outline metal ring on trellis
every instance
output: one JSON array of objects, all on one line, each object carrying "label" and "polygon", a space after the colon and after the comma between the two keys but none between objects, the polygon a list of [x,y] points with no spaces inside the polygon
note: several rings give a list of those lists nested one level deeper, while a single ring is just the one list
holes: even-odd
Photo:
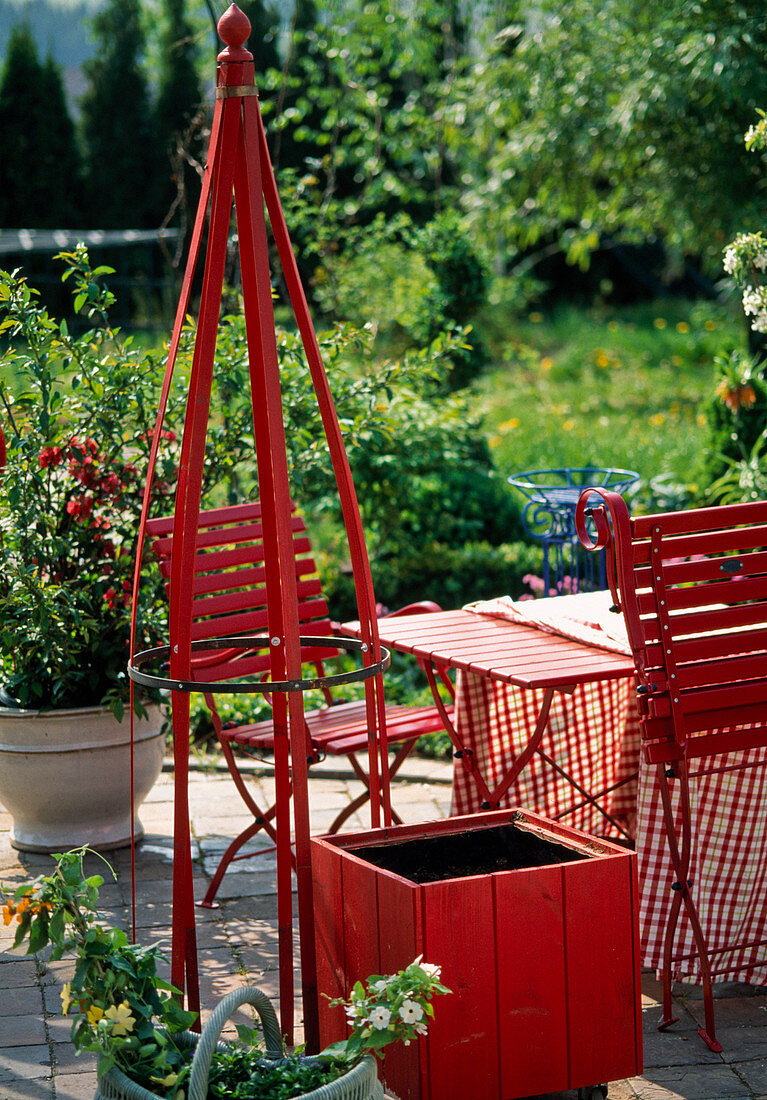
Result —
[{"label": "metal ring on trellis", "polygon": [[[337,686],[371,678],[387,669],[390,664],[390,652],[381,646],[381,659],[361,668],[329,675],[283,681],[229,681],[217,682],[175,679],[143,672],[142,667],[148,664],[169,661],[171,646],[161,646],[136,653],[127,666],[130,679],[141,685],[158,689],[191,692],[266,693],[307,691],[312,689]],[[271,637],[260,635],[249,635],[197,640],[191,643],[191,650],[208,652],[220,649],[254,650],[271,648]],[[321,648],[351,652],[368,652],[368,644],[356,638],[301,636],[298,640],[302,647]]]}]

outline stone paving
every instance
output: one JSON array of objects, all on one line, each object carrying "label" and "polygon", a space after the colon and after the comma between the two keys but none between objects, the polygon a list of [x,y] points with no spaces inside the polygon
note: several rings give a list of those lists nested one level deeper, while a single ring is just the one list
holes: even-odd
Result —
[{"label": "stone paving", "polygon": [[[610,1084],[610,1100],[734,1100],[747,1097],[767,1100],[767,991],[740,985],[718,987],[717,1021],[723,1054],[710,1053],[695,1032],[702,1020],[702,1003],[697,989],[681,991],[677,998],[680,1021],[669,1033],[657,1033],[659,987],[652,973],[644,973],[645,1067],[642,1077]],[[77,1057],[69,1041],[70,1022],[61,1016],[59,993],[72,968],[65,961],[47,965],[44,957],[22,957],[10,951],[13,928],[0,928],[0,1100],[91,1100],[96,1090],[95,1062],[88,1056]],[[277,1000],[277,970],[274,856],[266,854],[234,865],[221,884],[219,910],[198,910],[198,939],[202,1005],[210,1007],[232,988],[252,982]],[[138,941],[170,940],[173,774],[167,769],[140,811],[147,835],[138,848],[136,866]],[[189,783],[197,898],[204,892],[222,848],[249,821],[227,775],[195,769]],[[420,759],[408,761],[394,790],[394,802],[405,822],[416,822],[446,817],[450,806],[450,766]],[[359,784],[333,760],[313,768],[309,790],[315,831],[326,829],[341,801],[361,790]],[[0,810],[0,878],[7,884],[18,882],[51,866],[49,857],[15,852],[9,842],[10,818]],[[108,855],[118,877],[101,888],[104,914],[127,927],[130,919],[130,854],[124,850]],[[537,1100],[576,1100],[574,1091]],[[363,817],[350,820],[348,828],[367,826]],[[256,773],[254,783],[269,783]]]}]

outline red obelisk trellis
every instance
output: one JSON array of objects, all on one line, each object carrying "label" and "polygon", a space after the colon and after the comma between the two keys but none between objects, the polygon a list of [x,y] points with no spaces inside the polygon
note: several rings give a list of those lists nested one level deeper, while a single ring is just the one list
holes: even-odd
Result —
[{"label": "red obelisk trellis", "polygon": [[[190,1008],[199,1008],[188,796],[189,690],[205,690],[199,678],[191,682],[193,570],[214,359],[232,206],[234,199],[249,359],[259,496],[262,504],[267,592],[268,637],[249,639],[270,652],[270,682],[284,686],[273,694],[275,757],[280,998],[283,1031],[291,1042],[293,1030],[293,954],[291,852],[291,788],[305,1033],[309,1050],[318,1044],[317,1000],[309,837],[309,811],[301,681],[301,648],[290,514],[290,496],[264,205],[266,209],[304,347],[333,466],[346,528],[362,630],[363,664],[372,670],[365,682],[369,743],[372,824],[391,823],[381,670],[383,664],[376,626],[374,594],[359,512],[336,414],[279,200],[254,83],[253,57],[245,47],[251,24],[233,3],[217,25],[226,47],[219,55],[216,100],[205,176],[169,352],[167,369],[151,453],[147,485],[151,486],[166,401],[208,213],[209,221],[203,280],[176,491],[169,596],[169,646],[152,652],[152,659],[167,659],[170,671],[161,677],[144,676],[139,669],[147,655],[136,655],[131,646],[131,677],[139,682],[161,683],[172,691],[175,775],[172,982],[186,992]],[[149,496],[146,492],[134,578],[135,609]],[[267,683],[252,690],[268,690]]]}]

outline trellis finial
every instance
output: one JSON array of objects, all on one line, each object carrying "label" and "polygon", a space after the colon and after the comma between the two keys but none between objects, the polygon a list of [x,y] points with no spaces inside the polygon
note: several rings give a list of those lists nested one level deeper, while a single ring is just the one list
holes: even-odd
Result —
[{"label": "trellis finial", "polygon": [[226,47],[218,56],[218,62],[239,62],[253,60],[253,55],[243,46],[251,32],[251,25],[247,15],[233,2],[219,21],[217,27],[219,37],[226,43]]}]

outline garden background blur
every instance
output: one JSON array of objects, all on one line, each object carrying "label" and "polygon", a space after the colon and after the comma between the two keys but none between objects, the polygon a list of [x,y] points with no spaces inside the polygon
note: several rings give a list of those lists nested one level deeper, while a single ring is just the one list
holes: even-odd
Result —
[{"label": "garden background blur", "polygon": [[[425,597],[449,607],[502,593],[528,595],[541,566],[541,548],[523,534],[520,499],[505,479],[519,470],[594,465],[637,470],[634,509],[673,508],[764,495],[767,394],[760,335],[749,331],[736,287],[723,269],[723,249],[739,232],[760,230],[764,211],[764,152],[742,140],[767,100],[767,10],[759,0],[706,4],[681,0],[484,0],[336,0],[274,4],[241,0],[254,28],[249,43],[280,191],[324,352],[369,540],[377,597],[389,609]],[[0,338],[4,340],[0,417],[33,425],[39,452],[56,443],[41,416],[40,378],[30,387],[29,362],[44,355],[47,393],[68,395],[109,361],[114,377],[140,378],[140,400],[100,391],[110,408],[110,460],[141,465],[143,440],[151,426],[210,124],[217,20],[227,5],[216,0],[0,0],[0,267]],[[293,492],[314,536],[333,615],[341,620],[354,610],[323,433],[307,398],[307,370],[282,285],[275,286]],[[238,311],[238,271],[231,264],[218,348],[213,423],[207,446],[206,503],[229,503],[255,493],[244,327]],[[192,337],[191,320],[169,415],[164,489],[172,491],[173,434],[181,428],[184,379]],[[123,491],[124,539],[138,518],[136,491]],[[391,679],[394,696],[414,690],[403,670]],[[40,292],[27,301],[23,326],[17,312],[27,284]],[[134,235],[168,230],[160,245]]]}]

